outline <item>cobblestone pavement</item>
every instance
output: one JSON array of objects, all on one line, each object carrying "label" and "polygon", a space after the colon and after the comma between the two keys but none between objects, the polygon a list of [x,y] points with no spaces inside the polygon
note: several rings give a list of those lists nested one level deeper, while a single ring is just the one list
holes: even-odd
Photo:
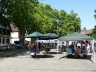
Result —
[{"label": "cobblestone pavement", "polygon": [[56,50],[54,49],[52,49],[50,53],[51,54],[49,54],[45,56],[44,56],[42,52],[40,54],[38,57],[39,58],[32,59],[34,58],[30,58],[29,51],[23,51],[12,56],[0,62],[0,72],[96,72],[96,64],[93,63],[92,60],[86,59],[72,59],[62,58],[58,60],[58,58],[59,58],[65,55],[65,53],[60,54],[59,53],[57,57]]},{"label": "cobblestone pavement", "polygon": [[2,49],[4,50],[0,50],[0,61],[1,61],[7,58],[8,57],[9,57],[15,54],[15,55],[19,53],[20,51],[20,54],[23,50],[23,52],[27,50],[25,49],[10,49],[12,50]]}]

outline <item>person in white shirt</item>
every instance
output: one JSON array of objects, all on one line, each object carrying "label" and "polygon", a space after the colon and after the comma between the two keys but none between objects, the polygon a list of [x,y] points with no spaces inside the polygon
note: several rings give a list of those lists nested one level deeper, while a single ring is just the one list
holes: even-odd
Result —
[{"label": "person in white shirt", "polygon": [[76,46],[81,48],[81,43],[79,41],[77,44],[78,45]]},{"label": "person in white shirt", "polygon": [[90,46],[88,42],[87,46],[87,50],[89,54],[90,52]]},{"label": "person in white shirt", "polygon": [[61,51],[62,46],[62,42],[60,42],[59,45],[59,51]]}]

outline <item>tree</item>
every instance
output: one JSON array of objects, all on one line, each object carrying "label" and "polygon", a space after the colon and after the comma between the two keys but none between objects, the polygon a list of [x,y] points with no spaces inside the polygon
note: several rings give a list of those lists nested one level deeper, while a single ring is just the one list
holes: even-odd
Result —
[{"label": "tree", "polygon": [[76,17],[79,15],[75,13],[74,14],[73,10],[69,13],[71,14],[67,14],[66,11],[62,10],[60,10],[59,15],[60,26],[57,30],[57,33],[60,35],[64,35],[78,31],[82,30],[81,29],[81,22],[79,17]]},{"label": "tree", "polygon": [[[96,25],[95,25],[93,30],[91,34],[91,35],[95,40],[96,38]],[[96,8],[94,11],[95,13],[94,17],[96,20]]]},{"label": "tree", "polygon": [[[72,9],[70,13],[71,17],[71,22],[72,24],[70,28],[71,28],[70,32],[72,30],[72,32],[76,31],[74,32],[80,32],[81,30],[81,23],[80,16],[79,18],[77,13],[74,13],[74,11]],[[72,29],[72,28],[73,28],[74,29]]]},{"label": "tree", "polygon": [[38,31],[44,33],[56,33],[60,35],[65,35],[69,33],[75,32],[76,31],[80,31],[81,27],[79,26],[81,26],[81,22],[79,17],[76,17],[79,15],[77,14],[72,11],[71,10],[70,14],[66,14],[68,13],[64,10],[60,10],[60,13],[58,10],[54,9],[52,9],[50,5],[46,4],[45,5],[41,3],[38,2],[38,0],[37,1],[35,0],[5,0],[7,1],[3,0],[2,0],[1,5],[2,5],[2,9],[5,9],[1,11],[3,16],[7,17],[7,18],[11,23],[12,21],[17,28],[18,26],[18,28],[20,32],[21,36],[24,36],[26,30],[29,33],[36,31]]},{"label": "tree", "polygon": [[[11,0],[7,2],[8,6],[7,7],[7,13],[6,11],[7,17],[10,21],[11,22],[13,22],[16,27],[18,27],[21,37],[21,38],[25,36],[26,30],[27,32],[31,32],[36,31],[33,29],[37,28],[33,25],[35,25],[33,16],[34,12],[34,7],[38,4],[38,0],[36,3],[35,0]],[[23,42],[23,39],[22,40]]]},{"label": "tree", "polygon": [[83,29],[86,30],[87,30],[85,26]]},{"label": "tree", "polygon": [[0,12],[0,25],[1,25],[5,27],[10,27],[9,24],[10,24],[7,18],[5,18]]},{"label": "tree", "polygon": [[5,0],[0,0],[0,25],[4,26],[5,27],[9,27],[9,23],[10,24],[6,16],[6,14],[7,8],[6,10],[7,6],[6,2],[8,1]]},{"label": "tree", "polygon": [[67,15],[66,11],[62,10],[60,10],[59,15],[59,17],[60,25],[57,30],[57,34],[62,35],[66,35],[68,31],[67,32],[68,29],[66,25],[66,21],[68,18],[67,19]]},{"label": "tree", "polygon": [[34,17],[36,21],[35,20],[36,24],[40,27],[38,28],[40,32],[47,33],[52,32],[56,32],[54,28],[56,28],[56,23],[57,25],[56,19],[57,21],[58,12],[55,8],[55,10],[50,7],[52,6],[45,4],[47,5],[42,4],[38,4],[38,6],[36,8],[35,12]]},{"label": "tree", "polygon": [[95,25],[93,30],[91,34],[91,35],[95,40],[96,38],[96,25]]},{"label": "tree", "polygon": [[96,9],[94,10],[95,14],[94,16],[96,20]]}]

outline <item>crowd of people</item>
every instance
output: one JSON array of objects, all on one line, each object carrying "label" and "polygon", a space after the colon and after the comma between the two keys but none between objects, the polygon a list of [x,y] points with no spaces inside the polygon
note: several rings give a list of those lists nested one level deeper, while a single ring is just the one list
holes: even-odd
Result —
[{"label": "crowd of people", "polygon": [[44,47],[44,52],[45,50],[44,55],[48,54],[48,53],[50,50],[50,44],[46,43],[41,42],[43,43],[38,42],[38,43],[30,41],[32,42],[29,43],[30,53],[32,58],[36,57],[40,52],[41,48]]},{"label": "crowd of people", "polygon": [[87,54],[91,52],[92,46],[92,44],[90,42],[86,41],[87,42],[81,41],[77,41],[79,42],[72,42],[72,44],[68,46],[65,46],[63,41],[60,45],[59,43],[59,50],[62,51],[62,49],[66,50],[66,56],[65,57],[73,56],[74,54],[75,58],[79,58],[78,57],[80,58],[87,57]]},{"label": "crowd of people", "polygon": [[[86,41],[85,42],[83,41],[79,41],[75,42],[71,42],[73,43],[70,45],[65,45],[65,42],[63,42],[59,43],[59,48],[58,46],[59,50],[59,51],[64,52],[62,51],[66,51],[66,57],[68,57],[70,55],[74,55],[76,58],[81,57],[82,58],[83,57],[87,57],[87,54],[91,52],[92,50],[92,44],[90,42]],[[39,54],[42,47],[44,47],[43,51],[44,49],[45,52],[44,53],[45,55],[49,53],[47,52],[51,51],[49,50],[55,46],[55,48],[57,44],[51,43],[46,43],[40,42],[42,43],[38,42],[39,43],[36,42],[32,42],[32,41],[27,44],[19,44],[11,45],[13,44],[8,44],[7,48],[9,49],[14,48],[12,49],[17,49],[18,47],[23,48],[25,48],[30,49],[30,53],[31,57],[37,57],[35,56]]]}]

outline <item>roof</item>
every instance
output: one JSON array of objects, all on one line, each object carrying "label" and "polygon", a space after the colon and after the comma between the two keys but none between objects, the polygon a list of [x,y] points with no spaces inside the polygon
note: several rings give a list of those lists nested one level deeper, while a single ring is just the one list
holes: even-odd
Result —
[{"label": "roof", "polygon": [[14,32],[18,32],[19,30],[12,22],[10,25],[12,31]]},{"label": "roof", "polygon": [[88,31],[84,34],[90,34],[93,30],[94,28],[87,30]]},{"label": "roof", "polygon": [[87,30],[86,29],[82,29],[81,32],[82,34],[86,34]]},{"label": "roof", "polygon": [[68,35],[58,38],[58,40],[63,41],[75,41],[88,40],[93,40],[93,38],[89,36],[76,32],[73,33]]},{"label": "roof", "polygon": [[81,33],[84,34],[90,34],[93,30],[94,28],[87,30],[85,29],[81,30]]}]

